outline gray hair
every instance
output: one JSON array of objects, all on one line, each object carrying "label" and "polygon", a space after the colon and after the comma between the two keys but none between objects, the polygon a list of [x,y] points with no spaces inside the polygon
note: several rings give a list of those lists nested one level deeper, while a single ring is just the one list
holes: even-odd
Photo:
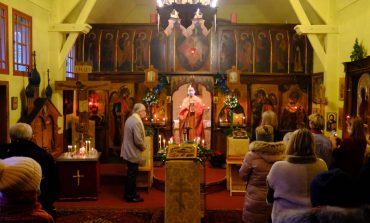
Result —
[{"label": "gray hair", "polygon": [[133,107],[133,113],[137,113],[141,111],[146,109],[145,105],[141,103],[136,103]]},{"label": "gray hair", "polygon": [[10,136],[11,140],[21,139],[26,140],[31,140],[33,136],[33,132],[32,128],[29,124],[25,123],[15,123],[10,129]]},{"label": "gray hair", "polygon": [[278,125],[277,117],[275,112],[270,110],[263,112],[262,115],[261,126],[268,125],[272,126],[275,129],[277,129]]},{"label": "gray hair", "polygon": [[312,129],[323,130],[325,124],[324,121],[324,117],[320,114],[318,113],[314,113],[309,116],[309,127]]}]

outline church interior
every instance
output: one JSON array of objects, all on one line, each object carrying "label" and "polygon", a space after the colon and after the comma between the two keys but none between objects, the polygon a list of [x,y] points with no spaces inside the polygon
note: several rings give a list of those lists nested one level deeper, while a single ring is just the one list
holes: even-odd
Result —
[{"label": "church interior", "polygon": [[[262,111],[271,110],[278,115],[278,130],[283,134],[293,131],[301,124],[308,124],[308,115],[319,112],[325,119],[324,135],[336,134],[341,137],[346,137],[346,119],[359,115],[366,123],[370,122],[368,99],[370,95],[370,58],[366,54],[366,49],[370,49],[370,30],[363,26],[370,18],[370,3],[366,0],[176,0],[0,0],[0,98],[2,102],[0,108],[0,144],[10,143],[9,128],[18,121],[32,125],[35,143],[52,154],[58,165],[61,182],[60,202],[74,200],[81,203],[86,199],[99,201],[100,185],[125,176],[125,166],[120,156],[125,122],[135,103],[144,103],[148,114],[143,121],[146,133],[145,165],[139,167],[138,186],[149,190],[148,201],[152,187],[164,188],[181,180],[195,181],[198,191],[207,184],[205,174],[220,174],[220,180],[210,185],[227,192],[227,196],[243,195],[246,187],[237,174],[255,130],[260,124]],[[199,159],[199,149],[213,156],[223,156],[224,162],[212,173],[212,168],[183,161],[187,159]],[[163,194],[165,206],[176,201]],[[205,210],[200,201],[190,211]],[[165,210],[166,222],[171,222],[171,210]],[[195,199],[202,201],[203,191]],[[186,169],[181,172],[178,162]],[[163,162],[165,155],[170,162]],[[195,92],[190,97],[189,90]],[[77,178],[79,183],[74,187]]]}]

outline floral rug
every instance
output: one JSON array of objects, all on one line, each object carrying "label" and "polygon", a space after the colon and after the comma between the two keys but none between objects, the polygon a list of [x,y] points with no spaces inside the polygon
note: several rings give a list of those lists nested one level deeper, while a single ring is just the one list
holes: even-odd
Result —
[{"label": "floral rug", "polygon": [[133,209],[111,208],[99,208],[95,207],[91,208],[83,207],[71,207],[69,208],[59,208],[57,211],[57,222],[60,223],[114,223],[122,222],[139,223],[156,223],[163,222],[163,215],[162,210],[148,209]]},{"label": "floral rug", "polygon": [[[111,208],[101,207],[103,208],[93,207],[70,207],[66,208],[57,208],[57,223],[119,223],[123,222],[134,223],[164,223],[164,209],[145,209],[137,208],[133,209]],[[206,215],[202,222],[209,223],[237,223],[241,222],[242,214],[242,210],[207,210]]]}]

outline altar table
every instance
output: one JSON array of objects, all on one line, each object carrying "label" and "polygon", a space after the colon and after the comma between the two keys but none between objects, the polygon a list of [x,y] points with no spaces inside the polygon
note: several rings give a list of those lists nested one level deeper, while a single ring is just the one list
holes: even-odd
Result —
[{"label": "altar table", "polygon": [[60,193],[59,200],[97,200],[98,194],[100,187],[100,182],[99,159],[100,153],[90,156],[72,156],[68,153],[63,153],[56,161],[58,172],[60,184]]}]

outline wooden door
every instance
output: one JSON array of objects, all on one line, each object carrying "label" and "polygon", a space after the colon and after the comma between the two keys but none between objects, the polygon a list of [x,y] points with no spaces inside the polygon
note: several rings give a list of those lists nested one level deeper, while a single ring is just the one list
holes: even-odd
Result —
[{"label": "wooden door", "polygon": [[54,121],[52,116],[46,116],[45,128],[43,131],[43,148],[47,150],[50,154],[51,153],[53,148],[54,148],[55,143],[54,134]]},{"label": "wooden door", "polygon": [[45,122],[43,118],[39,116],[35,118],[32,124],[34,138],[34,142],[40,147],[43,148],[43,130],[45,127]]},{"label": "wooden door", "polygon": [[9,108],[8,101],[8,82],[0,81],[0,102],[6,102],[1,105],[3,106],[0,106],[0,129],[3,131],[0,131],[0,144],[4,144],[8,142],[8,138],[9,120],[8,114]]}]

